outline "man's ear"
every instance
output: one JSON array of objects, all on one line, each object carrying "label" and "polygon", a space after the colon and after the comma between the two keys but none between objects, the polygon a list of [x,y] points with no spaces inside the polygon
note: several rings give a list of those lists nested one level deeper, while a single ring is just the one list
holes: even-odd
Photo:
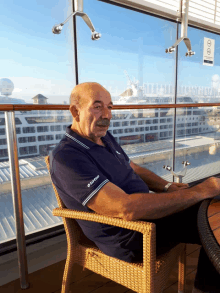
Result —
[{"label": "man's ear", "polygon": [[79,110],[75,105],[71,105],[69,109],[73,117],[73,119],[75,119],[78,123],[79,121]]}]

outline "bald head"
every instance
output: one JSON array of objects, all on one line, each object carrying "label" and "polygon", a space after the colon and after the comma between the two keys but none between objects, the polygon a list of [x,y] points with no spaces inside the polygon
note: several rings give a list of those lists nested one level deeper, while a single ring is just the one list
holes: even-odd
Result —
[{"label": "bald head", "polygon": [[112,112],[113,105],[110,94],[104,87],[97,83],[93,82],[88,82],[77,85],[73,90],[70,97],[70,107],[69,109],[72,115],[73,121],[71,126],[71,130],[81,136],[98,144],[103,145],[101,138],[105,136],[109,126],[110,126],[110,121],[112,117],[111,110]]},{"label": "bald head", "polygon": [[98,96],[100,91],[104,91],[108,92],[105,88],[98,83],[94,82],[85,82],[87,83],[83,83],[79,84],[73,88],[73,89],[70,96],[70,107],[74,105],[75,106],[80,109],[88,102],[91,97],[95,95]]}]

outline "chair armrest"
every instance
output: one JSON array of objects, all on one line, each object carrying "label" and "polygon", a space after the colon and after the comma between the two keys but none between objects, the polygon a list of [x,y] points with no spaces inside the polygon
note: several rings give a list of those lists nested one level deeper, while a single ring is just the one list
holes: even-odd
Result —
[{"label": "chair armrest", "polygon": [[123,219],[106,216],[95,213],[77,211],[65,208],[55,208],[52,212],[54,216],[60,216],[60,217],[76,219],[89,221],[101,223],[119,227],[139,232],[143,234],[143,270],[146,271],[149,267],[149,261],[151,264],[152,271],[156,270],[155,264],[156,258],[156,224],[154,223],[143,221],[128,221]]},{"label": "chair armrest", "polygon": [[63,208],[54,208],[52,212],[54,216],[83,220],[101,223],[119,227],[139,232],[143,234],[156,233],[156,226],[154,223],[143,221],[128,221],[123,219],[106,216],[95,213],[77,211],[69,209]]}]

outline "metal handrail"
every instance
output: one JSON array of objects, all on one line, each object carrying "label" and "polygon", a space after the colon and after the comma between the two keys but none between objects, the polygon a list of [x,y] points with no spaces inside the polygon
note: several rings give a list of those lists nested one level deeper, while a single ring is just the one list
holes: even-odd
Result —
[{"label": "metal handrail", "polygon": [[[195,108],[200,107],[211,107],[215,106],[220,107],[220,103],[190,103],[188,104],[153,104],[131,105],[133,104],[127,105],[113,105],[113,110],[120,110],[141,109],[148,109],[167,108],[187,108],[191,107]],[[22,111],[43,110],[69,110],[70,105],[54,104],[53,105],[47,104],[43,105],[27,104],[14,104],[16,105],[10,104],[2,104],[4,105],[0,105],[0,111]]]},{"label": "metal handrail", "polygon": [[28,281],[28,272],[26,251],[25,238],[25,234],[23,216],[22,200],[20,180],[19,167],[17,148],[16,130],[15,121],[15,112],[5,112],[6,131],[7,137],[8,150],[10,167],[10,171],[12,192],[13,206],[14,210],[16,233],[16,238],[18,259],[20,282],[21,289],[27,289],[30,285]]}]

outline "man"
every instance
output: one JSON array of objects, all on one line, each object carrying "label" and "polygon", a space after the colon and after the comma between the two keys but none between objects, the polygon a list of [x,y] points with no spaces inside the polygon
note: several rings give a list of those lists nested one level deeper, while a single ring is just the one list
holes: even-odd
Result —
[{"label": "man", "polygon": [[[67,208],[81,211],[94,212],[108,216],[125,219],[130,221],[137,220],[144,220],[156,223],[157,243],[157,255],[165,252],[178,243],[196,243],[201,244],[197,230],[197,213],[201,201],[207,198],[212,198],[220,193],[220,179],[213,177],[194,187],[188,188],[188,184],[180,184],[176,183],[170,184],[152,172],[133,163],[108,131],[112,116],[111,112],[113,104],[109,92],[97,83],[89,83],[78,84],[71,93],[70,110],[73,117],[72,125],[67,128],[65,136],[54,150],[50,156],[50,166],[52,179],[63,201]],[[86,236],[96,244],[100,250],[109,255],[128,262],[142,261],[143,251],[143,238],[141,233],[99,223],[77,220]],[[219,275],[213,266],[202,248],[200,254],[194,292],[220,292]],[[149,193],[150,189],[156,193]]]}]

